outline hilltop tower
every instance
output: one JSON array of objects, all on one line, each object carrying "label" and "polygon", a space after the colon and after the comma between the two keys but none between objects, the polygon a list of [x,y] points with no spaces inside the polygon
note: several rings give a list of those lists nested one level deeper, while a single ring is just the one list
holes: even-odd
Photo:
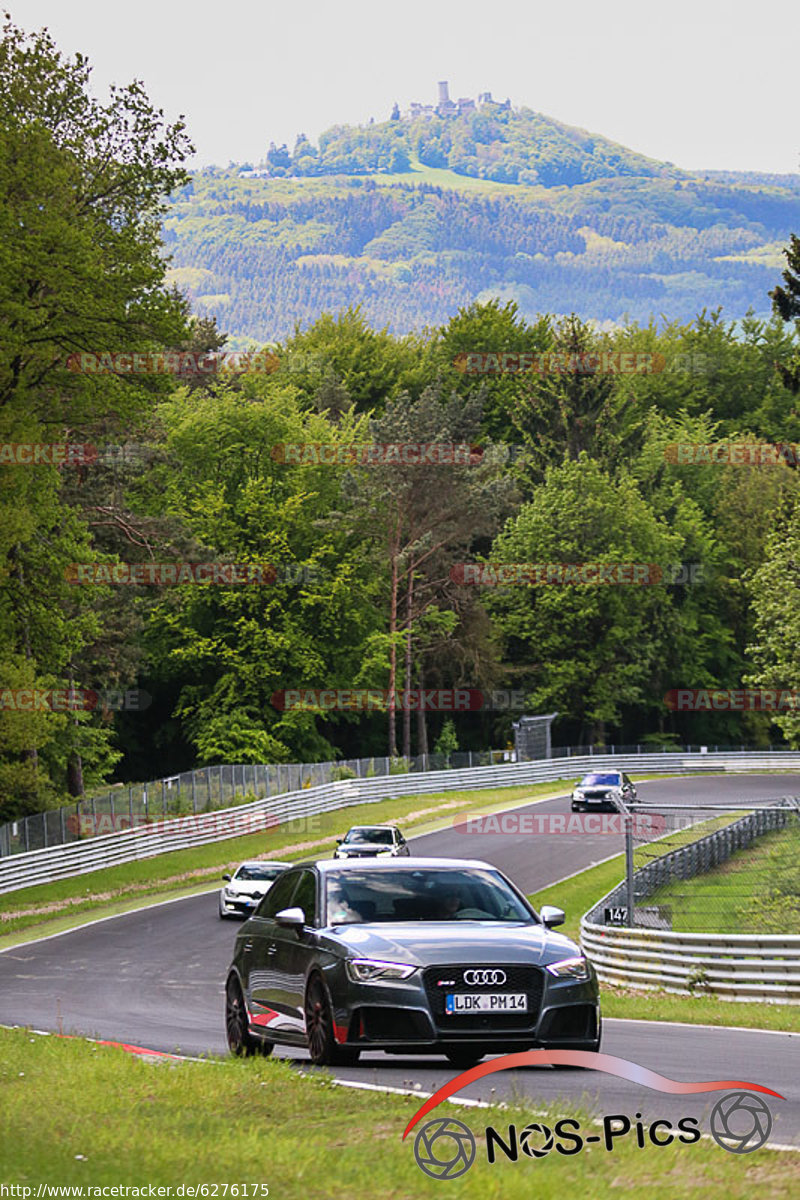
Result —
[{"label": "hilltop tower", "polygon": [[440,106],[448,107],[450,103],[448,81],[438,81],[438,91],[439,95],[438,102]]}]

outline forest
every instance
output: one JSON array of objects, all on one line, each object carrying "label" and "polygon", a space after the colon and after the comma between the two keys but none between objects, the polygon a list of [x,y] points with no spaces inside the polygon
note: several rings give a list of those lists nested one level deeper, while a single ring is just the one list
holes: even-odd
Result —
[{"label": "forest", "polygon": [[[650,178],[622,172],[558,191],[552,205],[534,187],[519,196],[375,179],[242,179],[234,170],[189,174],[190,143],[182,122],[167,123],[136,83],[113,92],[105,105],[88,88],[88,64],[61,54],[47,34],[28,35],[7,21],[0,55],[0,822],[90,793],[109,780],[142,780],[213,762],[296,762],[371,755],[505,747],[520,713],[559,712],[555,743],[800,744],[800,717],[791,706],[778,711],[678,711],[675,689],[800,689],[800,241],[791,233],[797,194],[788,187],[701,181],[652,167]],[[399,691],[467,689],[522,698],[517,710],[336,709],[286,703],[287,692]],[[600,586],[565,569],[648,564],[647,582],[629,586],[629,575]],[[475,296],[476,282],[531,289],[536,309],[510,295]],[[706,300],[690,318],[674,297],[687,296],[700,275]],[[468,453],[387,453],[386,447],[468,447]],[[601,295],[615,311],[605,328],[589,310]],[[777,266],[759,259],[760,248],[780,241]],[[672,271],[686,278],[687,293],[670,292]],[[716,453],[679,454],[675,447],[717,447]],[[531,583],[530,563],[553,567]]]}]

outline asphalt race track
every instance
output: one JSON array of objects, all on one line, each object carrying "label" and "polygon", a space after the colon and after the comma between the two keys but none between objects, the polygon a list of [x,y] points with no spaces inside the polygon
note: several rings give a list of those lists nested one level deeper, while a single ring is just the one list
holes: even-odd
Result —
[{"label": "asphalt race track", "polygon": [[[237,924],[218,920],[216,891],[101,921],[74,931],[0,953],[0,1023],[66,1033],[80,1033],[150,1048],[189,1054],[224,1053],[223,986]],[[800,1035],[604,1020],[603,1050],[684,1082],[735,1078],[761,1084],[785,1095],[786,1101],[766,1097],[774,1119],[770,1142],[800,1146]],[[462,1091],[462,1096],[486,1100],[529,1096],[531,1111],[556,1098],[580,1102],[597,1115],[642,1113],[643,1122],[692,1116],[699,1118],[702,1132],[708,1132],[708,1113],[721,1093],[674,1097],[601,1073],[544,1068],[499,1072]],[[487,859],[502,869],[525,891],[531,892],[622,850],[622,838],[616,835],[470,835],[451,829],[413,839],[413,854]],[[650,781],[638,785],[639,798],[648,803],[735,803],[800,794],[800,775],[744,775]],[[426,1095],[453,1077],[456,1071],[442,1058],[389,1055],[364,1053],[357,1067],[336,1069],[338,1077],[367,1084],[419,1090]],[[568,813],[569,801],[565,797],[530,806],[537,813]],[[736,1004],[730,1004],[730,1021],[736,1022]],[[299,1063],[305,1056],[290,1050]]]}]

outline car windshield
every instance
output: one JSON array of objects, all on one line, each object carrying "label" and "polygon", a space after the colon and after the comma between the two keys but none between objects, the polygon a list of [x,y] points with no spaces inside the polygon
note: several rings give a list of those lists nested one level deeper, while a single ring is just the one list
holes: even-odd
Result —
[{"label": "car windshield", "polygon": [[387,922],[471,920],[478,921],[506,921],[535,923],[535,918],[501,876],[489,869],[415,868],[398,870],[329,872],[326,877],[327,920],[329,925]]},{"label": "car windshield", "polygon": [[393,840],[392,835],[392,830],[388,829],[364,828],[355,828],[350,830],[344,838],[344,842],[350,844],[355,842],[387,845],[391,845]]},{"label": "car windshield", "polygon": [[273,881],[286,867],[274,865],[253,863],[242,865],[235,873],[234,878],[238,880],[260,880]]},{"label": "car windshield", "polygon": [[600,786],[619,786],[621,781],[619,775],[615,773],[608,773],[602,774],[597,773],[586,775],[580,783],[579,787]]}]

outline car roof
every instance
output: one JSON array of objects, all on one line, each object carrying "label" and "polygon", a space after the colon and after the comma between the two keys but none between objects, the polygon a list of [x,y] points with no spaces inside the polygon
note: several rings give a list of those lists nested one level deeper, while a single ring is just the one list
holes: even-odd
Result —
[{"label": "car roof", "polygon": [[408,859],[393,858],[389,859],[370,858],[353,860],[343,859],[318,859],[292,865],[308,867],[315,866],[323,873],[331,871],[380,871],[391,870],[410,871],[429,868],[478,869],[498,870],[492,864],[479,860],[415,857]]},{"label": "car roof", "polygon": [[287,867],[295,864],[289,862],[267,859],[262,859],[258,860],[248,860],[242,861],[236,869],[238,870],[244,867],[262,867],[266,866]]},{"label": "car roof", "polygon": [[382,829],[392,830],[397,828],[397,826],[393,824],[357,824],[349,827],[350,831],[358,829]]}]

